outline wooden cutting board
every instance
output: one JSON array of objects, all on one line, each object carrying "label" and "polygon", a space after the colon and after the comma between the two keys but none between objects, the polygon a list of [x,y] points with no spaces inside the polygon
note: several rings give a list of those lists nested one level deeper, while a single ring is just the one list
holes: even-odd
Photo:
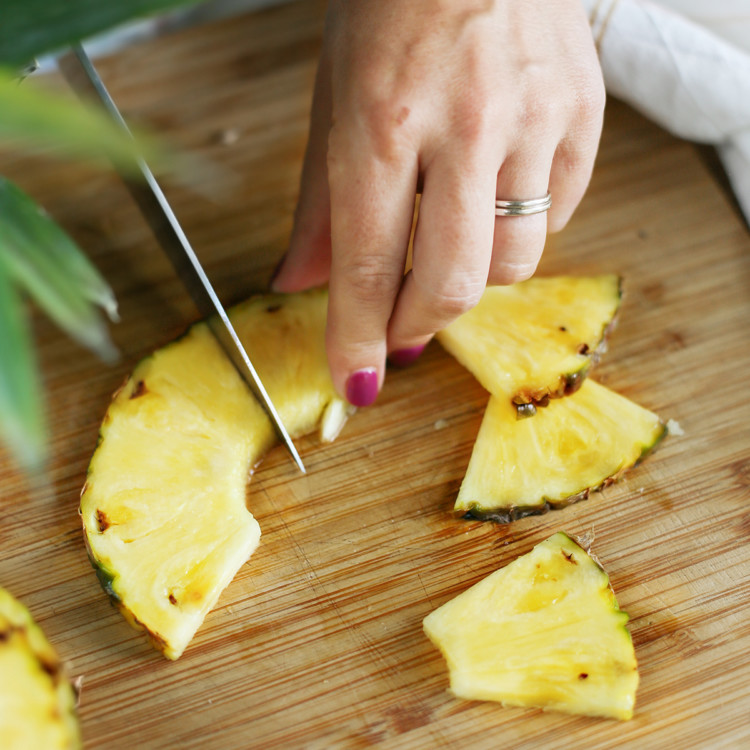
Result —
[{"label": "wooden cutting board", "polygon": [[[686,434],[673,437],[622,482],[572,507],[504,526],[454,519],[450,513],[488,396],[435,342],[411,370],[390,372],[378,404],[355,415],[335,445],[323,447],[313,437],[299,442],[310,473],[302,478],[280,448],[270,454],[249,485],[248,504],[263,528],[261,547],[237,576],[178,663],[167,662],[110,606],[88,564],[77,517],[78,496],[108,398],[139,359],[183,330],[195,312],[117,179],[110,172],[2,151],[0,169],[36,197],[83,245],[117,291],[123,321],[112,329],[123,360],[106,368],[39,316],[35,328],[48,399],[54,458],[48,482],[33,487],[0,455],[0,583],[26,603],[83,684],[80,717],[89,748],[491,748],[750,748],[750,506],[750,237],[704,153],[671,137],[617,101],[610,101],[594,182],[569,228],[549,240],[541,274],[621,272],[627,293],[619,326],[597,374],[600,381],[680,424]],[[264,286],[286,245],[295,199],[323,12],[321,2],[303,2],[137,45],[100,64],[100,70],[129,119],[148,125],[220,168],[204,175],[198,192],[168,184],[174,206],[224,301],[233,302]],[[444,662],[420,630],[424,615],[561,528],[576,535],[594,529],[596,552],[606,567],[631,627],[642,676],[635,718],[626,724],[453,699]]]}]

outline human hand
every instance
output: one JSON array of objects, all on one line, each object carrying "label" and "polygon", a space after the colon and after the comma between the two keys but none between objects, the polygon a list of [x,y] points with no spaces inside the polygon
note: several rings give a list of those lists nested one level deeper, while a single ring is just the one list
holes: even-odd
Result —
[{"label": "human hand", "polygon": [[[435,332],[477,303],[486,285],[514,283],[534,274],[548,232],[563,228],[585,192],[596,156],[604,106],[604,88],[591,34],[580,0],[331,0],[313,101],[310,132],[291,244],[271,286],[286,293],[329,282],[327,349],[334,385],[355,405],[366,406],[374,401],[384,379],[386,355],[399,364],[415,359]],[[550,212],[520,217],[495,217],[494,199],[532,199],[549,192],[553,195]],[[403,276],[417,190],[422,191],[411,270]]]}]

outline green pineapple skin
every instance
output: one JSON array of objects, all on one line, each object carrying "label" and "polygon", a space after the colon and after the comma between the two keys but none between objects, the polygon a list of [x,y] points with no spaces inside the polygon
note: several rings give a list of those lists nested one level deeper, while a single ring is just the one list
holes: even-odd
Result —
[{"label": "green pineapple skin", "polygon": [[[534,414],[538,408],[545,408],[551,401],[569,396],[578,390],[607,351],[610,336],[617,326],[624,297],[624,282],[622,276],[617,276],[614,297],[615,303],[611,318],[602,325],[601,331],[590,340],[590,344],[578,352],[583,359],[575,369],[555,373],[545,385],[534,387],[519,385],[509,394],[496,393],[495,396],[508,396],[516,408],[520,419]],[[445,345],[438,332],[437,339],[461,364],[471,371],[471,367]],[[483,383],[484,387],[493,392],[487,383]]]},{"label": "green pineapple skin", "polygon": [[[667,424],[653,412],[592,380],[588,380],[579,394],[564,398],[534,416],[519,420],[509,407],[498,408],[501,403],[493,397],[488,404],[469,464],[454,507],[455,517],[500,523],[509,523],[522,518],[564,508],[582,500],[614,483],[656,450],[668,433]],[[576,436],[586,435],[581,445],[574,448]],[[563,482],[558,481],[562,472],[568,478]],[[514,445],[524,446],[525,450],[513,449]]]},{"label": "green pineapple skin", "polygon": [[[69,680],[63,663],[26,606],[12,596],[6,589],[0,588],[0,648],[17,648],[13,640],[25,642],[25,650],[35,666],[34,670],[47,683],[44,690],[54,694],[54,706],[51,714],[37,713],[35,722],[28,725],[23,746],[19,746],[17,728],[9,730],[0,716],[0,748],[12,750],[58,750],[80,750],[82,742],[77,709],[77,691]],[[0,673],[0,682],[4,691],[10,686],[14,693],[18,691],[18,676],[14,671],[11,675]],[[33,741],[38,747],[28,747],[27,742],[33,739],[28,735],[32,733],[36,736]],[[54,731],[55,741],[49,731],[50,725],[56,727]]]},{"label": "green pineapple skin", "polygon": [[[99,521],[90,512],[84,513],[84,499],[95,483],[94,460],[104,443],[119,398],[128,400],[148,394],[149,373],[158,356],[163,356],[206,327],[204,321],[197,321],[177,337],[140,359],[119,388],[114,392],[101,424],[94,451],[86,473],[86,480],[82,489],[79,510],[87,555],[101,587],[112,604],[132,627],[145,633],[154,648],[173,661],[183,653],[174,647],[170,633],[131,610],[130,591],[123,586],[117,567],[107,555],[100,555],[94,543],[97,535],[105,532],[107,528],[97,528]],[[228,309],[239,336],[243,335],[242,325],[248,326],[244,313],[273,316],[276,321],[284,316],[277,313],[290,301],[292,314],[301,309],[308,314],[310,326],[315,328],[318,310],[325,309],[324,298],[327,293],[322,287],[292,295],[276,294],[262,294],[254,295]],[[264,417],[262,428],[254,431],[253,456],[255,460],[250,469],[255,469],[264,454],[276,443],[271,421]],[[315,424],[310,424],[309,415],[313,408],[309,399],[303,403],[300,419],[295,429],[287,426],[293,438],[305,435],[317,428],[326,412],[326,406]],[[305,368],[304,382],[308,392],[316,394],[318,389],[327,395],[329,378],[328,369],[317,367],[312,374],[317,376],[317,380],[311,378],[310,368]],[[277,365],[280,358],[266,354],[258,359],[272,367]],[[340,423],[336,435],[352,412],[345,412],[336,423]],[[272,341],[286,341],[285,336],[270,337]],[[287,368],[291,378],[295,377],[295,368]],[[333,398],[333,387],[331,383],[330,388],[332,400],[328,401],[327,406],[331,405]],[[274,378],[266,378],[272,387],[275,382]],[[293,402],[288,407],[293,413],[295,406]],[[320,351],[324,352],[322,335]]]},{"label": "green pineapple skin", "polygon": [[592,492],[599,492],[620,480],[625,473],[639,464],[647,457],[656,450],[668,433],[666,423],[654,443],[644,447],[635,463],[624,467],[617,473],[607,478],[599,485],[587,488],[560,500],[552,500],[544,496],[538,505],[513,506],[506,508],[483,508],[480,501],[465,510],[454,511],[455,516],[460,519],[493,522],[500,524],[508,524],[526,517],[545,514],[551,510],[560,510],[581,501],[588,499]]},{"label": "green pineapple skin", "polygon": [[150,629],[130,612],[123,602],[115,587],[116,576],[101,562],[97,560],[88,543],[88,537],[84,529],[84,539],[88,558],[102,589],[107,595],[111,603],[134,629],[144,631],[148,639],[156,650],[163,652],[168,648],[168,644],[164,638]]},{"label": "green pineapple skin", "polygon": [[519,418],[532,417],[537,408],[546,408],[552,400],[572,395],[580,389],[586,379],[607,351],[609,343],[609,337],[618,325],[619,315],[623,297],[622,277],[618,279],[617,306],[612,319],[602,328],[602,332],[594,349],[590,350],[586,353],[586,360],[578,370],[561,374],[555,387],[551,387],[546,393],[540,394],[529,392],[522,388],[513,395],[512,400],[516,407]]},{"label": "green pineapple skin", "polygon": [[[450,692],[457,698],[468,700],[486,700],[500,703],[503,707],[537,708],[570,714],[625,721],[632,718],[639,678],[632,637],[627,625],[630,618],[618,605],[608,574],[596,557],[585,549],[575,537],[561,530],[534,547],[532,551],[523,555],[444,604],[425,618],[423,624],[424,633],[440,651],[448,664],[450,676]],[[624,680],[629,684],[619,683],[617,697],[611,697],[611,703],[584,710],[577,704],[578,696],[566,696],[560,688],[534,671],[534,679],[538,685],[537,698],[541,695],[546,698],[535,701],[508,694],[501,696],[488,694],[486,688],[469,676],[461,664],[459,654],[447,639],[445,627],[455,628],[455,622],[446,626],[436,622],[444,608],[461,606],[462,600],[468,603],[472,591],[543,546],[554,549],[558,546],[567,561],[578,566],[583,559],[599,573],[601,581],[601,590],[606,596],[607,604],[618,621],[611,632],[616,633],[622,644],[631,654],[625,659],[631,663],[616,661],[610,665],[616,678]],[[577,675],[581,683],[593,684],[597,677],[594,671]],[[526,593],[532,597],[534,586],[530,585]],[[483,651],[491,661],[492,656],[483,646]]]}]

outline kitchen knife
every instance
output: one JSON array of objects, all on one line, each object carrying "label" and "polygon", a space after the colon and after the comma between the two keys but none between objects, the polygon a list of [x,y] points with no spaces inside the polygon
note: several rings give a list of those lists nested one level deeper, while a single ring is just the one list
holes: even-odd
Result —
[{"label": "kitchen knife", "polygon": [[[305,467],[234,328],[156,179],[144,159],[136,155],[135,160],[140,179],[121,172],[121,176],[185,287],[216,338],[233,364],[271,420],[278,436],[284,443],[300,470],[305,474]],[[95,97],[114,122],[131,138],[130,130],[82,46],[76,43],[68,53],[60,58],[59,67],[73,89],[87,99]]]}]

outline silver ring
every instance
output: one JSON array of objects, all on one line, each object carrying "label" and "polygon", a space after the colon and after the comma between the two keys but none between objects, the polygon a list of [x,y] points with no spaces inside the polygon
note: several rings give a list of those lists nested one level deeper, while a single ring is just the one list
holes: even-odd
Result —
[{"label": "silver ring", "polygon": [[496,200],[495,205],[495,216],[525,216],[548,211],[551,206],[551,195],[548,191],[543,197],[525,200]]}]

